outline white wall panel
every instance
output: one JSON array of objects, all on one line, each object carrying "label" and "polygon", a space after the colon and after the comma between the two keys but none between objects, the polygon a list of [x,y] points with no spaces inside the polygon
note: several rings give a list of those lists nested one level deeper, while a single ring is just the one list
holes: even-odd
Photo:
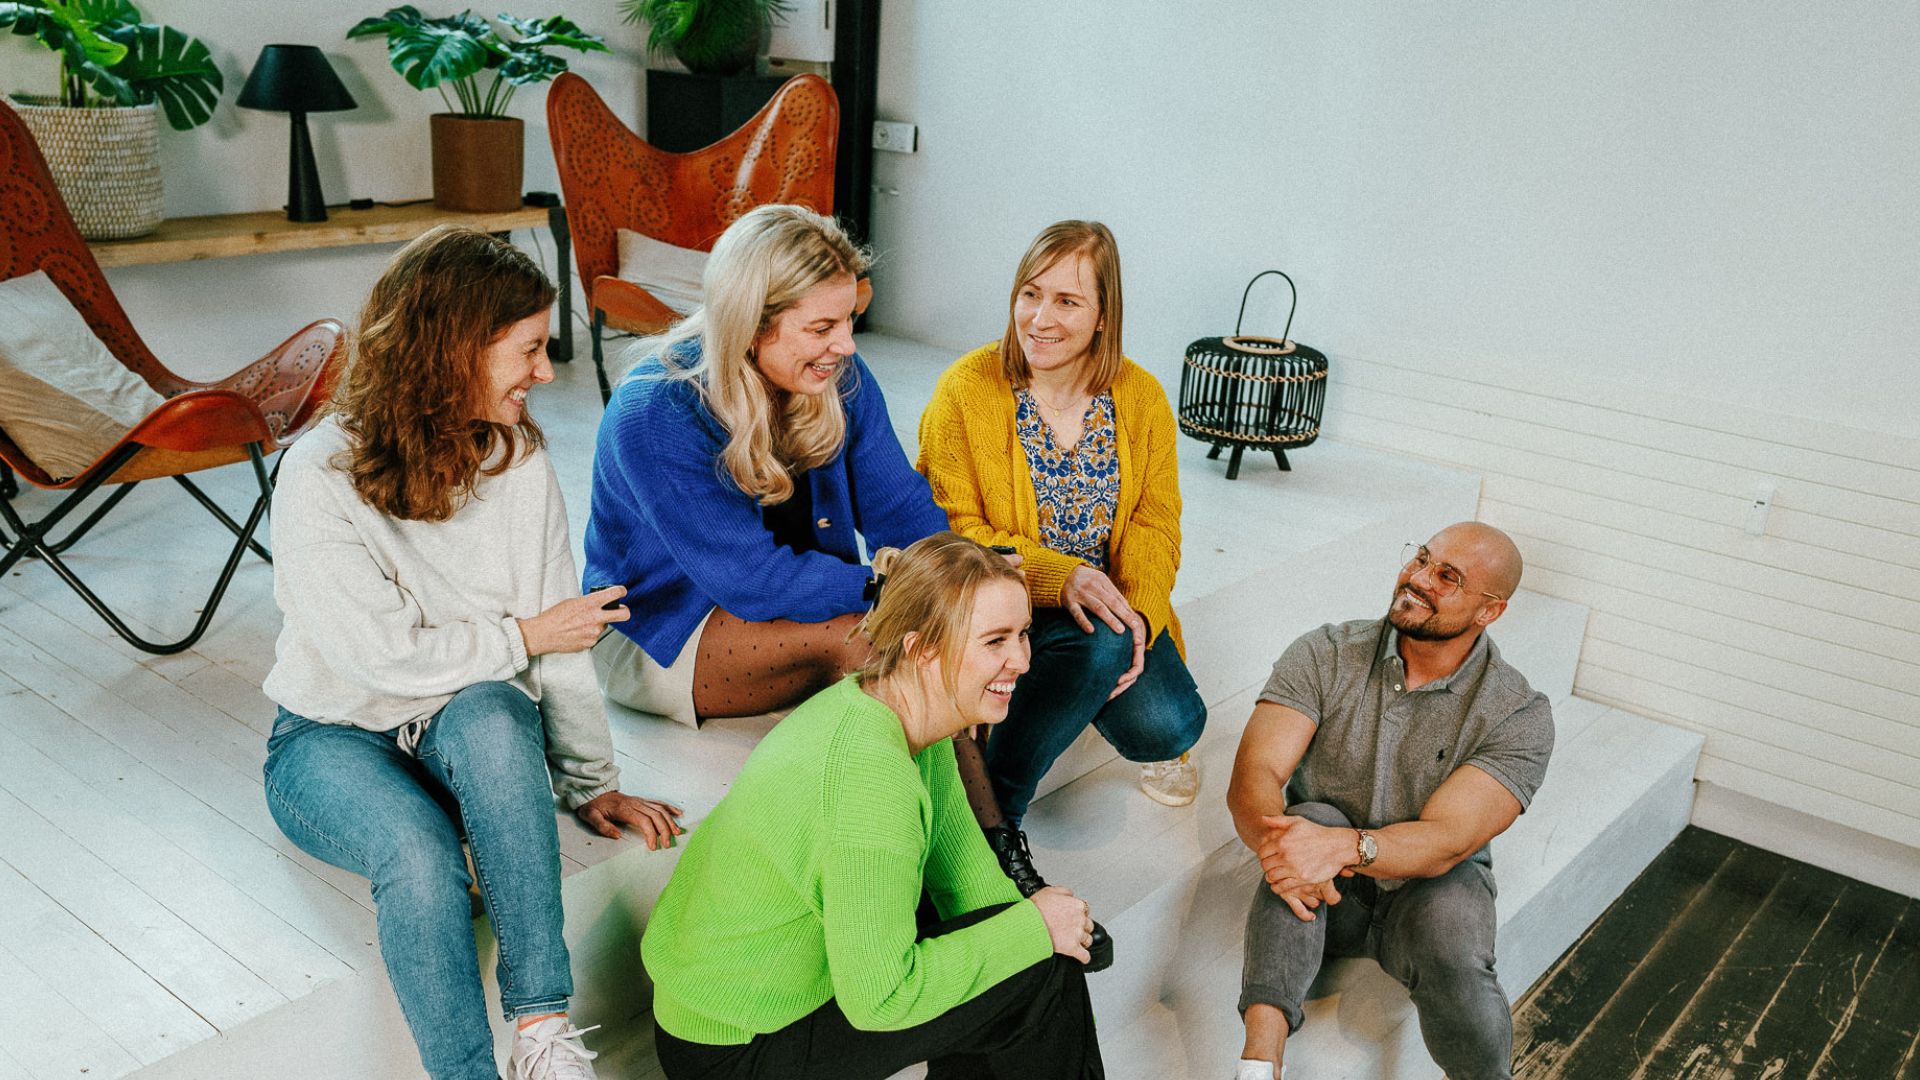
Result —
[{"label": "white wall panel", "polygon": [[[1595,379],[1578,385],[1508,372],[1502,386],[1438,372],[1459,361],[1411,353],[1391,359],[1335,356],[1326,428],[1330,434],[1479,470],[1484,475],[1480,517],[1513,533],[1529,560],[1528,587],[1589,605],[1593,612],[1575,691],[1707,734],[1700,775],[1729,788],[1909,845],[1920,839],[1920,570],[1920,441],[1823,425],[1727,424],[1713,403],[1648,394],[1650,418],[1624,408],[1632,394],[1613,386],[1587,400]],[[1795,473],[1777,494],[1800,508],[1777,506],[1763,536],[1745,532],[1747,499],[1770,467]],[[1623,470],[1601,436],[1612,425],[1632,452]],[[1725,430],[1693,430],[1673,416],[1714,416]],[[1868,517],[1876,523],[1835,519],[1816,508]],[[1819,446],[1781,441],[1790,429]]]},{"label": "white wall panel", "polygon": [[[1842,715],[1873,718],[1891,725],[1881,737],[1886,748],[1911,754],[1913,733],[1920,728],[1920,698],[1908,689],[1887,688],[1861,678],[1828,671],[1804,655],[1789,660],[1749,651],[1749,635],[1742,633],[1727,639],[1691,635],[1658,621],[1644,622],[1603,611],[1590,614],[1587,640],[1635,649],[1717,673],[1762,692],[1779,692],[1843,711]],[[1875,676],[1889,674],[1884,670],[1871,673]]]}]

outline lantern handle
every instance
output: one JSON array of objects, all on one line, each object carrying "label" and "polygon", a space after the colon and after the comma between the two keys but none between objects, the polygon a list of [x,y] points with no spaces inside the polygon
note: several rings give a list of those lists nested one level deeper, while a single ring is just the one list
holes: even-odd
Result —
[{"label": "lantern handle", "polygon": [[1270,275],[1277,275],[1283,278],[1288,284],[1292,298],[1289,314],[1281,339],[1283,344],[1287,342],[1292,320],[1297,307],[1298,298],[1296,286],[1290,276],[1278,269],[1271,269],[1258,274],[1251,280],[1243,293],[1242,301],[1235,325],[1234,336],[1239,336],[1247,302],[1254,284],[1264,277]]}]

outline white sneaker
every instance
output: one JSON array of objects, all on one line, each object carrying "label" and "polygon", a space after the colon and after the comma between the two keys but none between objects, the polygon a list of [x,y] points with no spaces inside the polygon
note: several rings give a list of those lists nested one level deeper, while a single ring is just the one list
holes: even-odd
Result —
[{"label": "white sneaker", "polygon": [[581,1036],[598,1028],[576,1029],[565,1015],[546,1018],[518,1031],[512,1045],[508,1075],[508,1080],[598,1080],[590,1061],[598,1055],[585,1049]]},{"label": "white sneaker", "polygon": [[1284,1070],[1277,1072],[1271,1061],[1240,1059],[1237,1063],[1234,1080],[1284,1080]]},{"label": "white sneaker", "polygon": [[1198,769],[1189,752],[1169,761],[1146,763],[1141,768],[1140,785],[1145,794],[1156,801],[1171,807],[1185,806],[1194,802],[1200,786]]}]

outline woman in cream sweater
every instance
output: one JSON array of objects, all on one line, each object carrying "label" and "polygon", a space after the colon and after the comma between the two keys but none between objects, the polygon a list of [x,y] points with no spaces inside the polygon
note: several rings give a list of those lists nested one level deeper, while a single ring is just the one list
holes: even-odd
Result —
[{"label": "woman in cream sweater", "polygon": [[592,1080],[591,1057],[566,1015],[573,982],[564,939],[554,795],[602,836],[633,826],[652,847],[672,842],[677,808],[623,794],[588,649],[607,623],[624,617],[617,590],[580,596],[558,484],[526,405],[527,391],[554,378],[544,352],[555,287],[520,250],[483,232],[442,226],[403,248],[375,286],[362,317],[353,360],[327,419],[286,452],[273,502],[274,591],[285,620],[264,692],[280,706],[264,764],[267,805],[282,831],[306,853],[371,879],[381,955],[428,1074],[436,1080],[497,1080],[471,916],[463,838],[498,942],[501,1010],[518,1028],[506,1075],[512,1080]]}]

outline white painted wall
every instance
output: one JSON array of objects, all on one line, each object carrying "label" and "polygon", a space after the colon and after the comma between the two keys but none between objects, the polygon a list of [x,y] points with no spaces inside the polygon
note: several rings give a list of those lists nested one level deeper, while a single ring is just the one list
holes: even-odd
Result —
[{"label": "white painted wall", "polygon": [[[1328,431],[1484,473],[1481,516],[1516,533],[1533,567],[1529,585],[1594,608],[1578,691],[1708,733],[1702,780],[1913,847],[1920,830],[1920,400],[1911,366],[1920,332],[1920,70],[1911,61],[1920,8],[1893,2],[1814,7],[1777,0],[1653,4],[1161,3],[958,4],[888,0],[883,26],[880,116],[921,125],[917,156],[876,155],[878,268],[874,321],[892,331],[959,349],[998,336],[1014,263],[1037,228],[1064,216],[1100,217],[1116,229],[1128,268],[1127,350],[1175,387],[1184,343],[1231,328],[1242,285],[1260,268],[1287,268],[1304,289],[1294,335],[1335,355]],[[1750,493],[1762,481],[1779,486],[1768,536],[1742,532]],[[1277,334],[1286,311],[1283,288],[1255,297],[1247,328]]]},{"label": "white painted wall", "polygon": [[[1628,382],[1888,431],[1907,431],[1920,393],[1903,375],[1920,330],[1920,202],[1911,195],[1920,160],[1920,69],[1910,62],[1920,9],[1896,1],[1818,8],[1776,0],[1755,3],[1583,4],[1562,0],[1469,4],[1160,3],[956,4],[887,0],[882,30],[880,113],[921,125],[918,155],[876,154],[878,182],[901,193],[879,199],[876,322],[921,339],[960,347],[997,336],[1014,261],[1038,227],[1064,215],[1098,216],[1116,228],[1128,266],[1130,351],[1169,374],[1185,341],[1230,327],[1242,284],[1259,268],[1286,267],[1306,291],[1296,329],[1307,342],[1353,353],[1446,344],[1546,371],[1608,372]],[[1250,323],[1277,332],[1285,312],[1278,297],[1250,310]]]},{"label": "white painted wall", "polygon": [[[233,104],[263,45],[277,41],[321,46],[360,108],[309,117],[324,195],[331,204],[358,197],[397,202],[431,196],[426,117],[445,108],[438,93],[414,91],[389,65],[383,39],[345,40],[345,31],[362,18],[388,10],[388,0],[352,6],[291,0],[253,0],[243,5],[202,0],[140,0],[147,19],[174,25],[208,43],[228,82],[211,122],[184,134],[162,125],[161,143],[168,217],[273,209],[286,201],[289,125],[285,114],[240,109]],[[163,361],[190,377],[224,374],[255,358],[306,322],[328,315],[352,321],[392,248],[384,246],[114,270],[108,276],[136,326]],[[560,52],[628,123],[637,125],[644,113],[643,29],[622,23],[613,0],[544,0],[532,6],[501,6],[525,18],[561,14],[607,39],[613,53]],[[53,55],[32,40],[0,35],[0,92],[50,93],[58,75]],[[526,124],[526,189],[558,191],[545,122],[545,85],[520,89],[509,110]],[[542,249],[549,273],[554,271],[553,245],[544,230],[515,234],[522,246]],[[419,5],[430,15],[447,14],[454,6]]]}]

